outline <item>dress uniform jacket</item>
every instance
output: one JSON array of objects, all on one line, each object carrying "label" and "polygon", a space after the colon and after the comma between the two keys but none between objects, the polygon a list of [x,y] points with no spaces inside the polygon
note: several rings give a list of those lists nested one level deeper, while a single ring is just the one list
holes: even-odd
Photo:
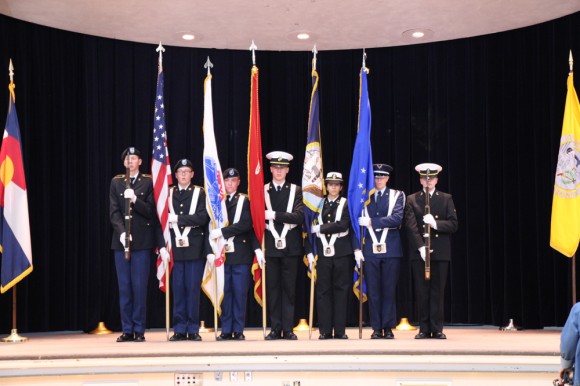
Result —
[{"label": "dress uniform jacket", "polygon": [[[226,259],[225,264],[253,264],[254,249],[259,248],[253,229],[250,208],[250,203],[248,197],[240,193],[236,193],[230,200],[226,200],[226,204],[228,216],[228,226],[222,229],[222,235],[226,240],[235,235],[233,242],[234,246],[234,251],[226,254]],[[238,203],[241,196],[245,197],[244,198],[241,214],[238,222],[233,224]]]},{"label": "dress uniform jacket", "polygon": [[[152,179],[150,175],[139,173],[131,187],[134,191],[137,198],[136,202],[131,205],[131,242],[130,247],[134,250],[152,249],[157,246],[159,225],[155,210]],[[111,249],[116,250],[123,250],[124,248],[120,241],[120,236],[125,230],[125,221],[124,217],[125,209],[125,203],[124,192],[126,188],[126,183],[125,174],[121,174],[114,177],[111,182],[110,189],[110,220],[113,227],[113,234],[112,238]]]},{"label": "dress uniform jacket", "polygon": [[379,242],[384,228],[389,228],[386,240],[387,252],[377,254],[373,253],[372,240],[368,231],[369,230],[365,230],[365,242],[363,252],[365,257],[372,255],[372,256],[384,258],[398,258],[403,256],[402,246],[400,236],[400,228],[402,224],[404,216],[405,200],[404,192],[400,192],[390,217],[388,214],[390,194],[395,194],[395,190],[391,190],[387,187],[383,196],[378,204],[374,195],[367,207],[369,217],[371,218],[371,225]]},{"label": "dress uniform jacket", "polygon": [[[188,236],[189,247],[176,247],[176,236],[172,226],[171,233],[173,245],[173,258],[177,261],[181,261],[205,258],[204,249],[206,245],[206,228],[209,221],[209,216],[206,209],[206,195],[204,190],[200,187],[191,184],[180,193],[179,186],[172,187],[172,200],[173,208],[178,217],[178,224],[179,231],[183,234],[187,226],[192,226]],[[199,188],[200,191],[196,207],[193,214],[189,214],[194,192],[194,188]]]},{"label": "dress uniform jacket", "polygon": [[303,256],[302,228],[300,225],[304,222],[303,209],[303,200],[301,186],[296,186],[294,201],[291,213],[286,212],[288,202],[290,194],[290,183],[286,182],[280,191],[275,190],[273,183],[268,184],[268,191],[273,211],[277,211],[274,223],[276,231],[281,235],[284,223],[298,225],[287,232],[286,239],[286,249],[276,249],[274,237],[268,229],[265,233],[265,240],[266,252],[268,256],[280,257],[287,256]]},{"label": "dress uniform jacket", "polygon": [[[335,221],[340,198],[340,195],[331,206],[327,198],[324,201],[321,216],[323,221],[320,225],[320,237],[325,237],[327,241],[330,241],[332,235],[338,233],[349,231],[349,234],[342,237],[337,238],[334,245],[335,255],[337,257],[349,255],[353,255],[353,248],[351,240],[351,221],[347,203],[344,204],[340,221]],[[322,241],[317,236],[317,251],[319,258],[324,258]],[[305,254],[313,253],[312,246],[308,238],[307,237],[305,244]]]},{"label": "dress uniform jacket", "polygon": [[[431,256],[432,261],[450,261],[451,257],[451,241],[450,234],[456,232],[458,225],[458,221],[455,208],[454,203],[450,194],[435,190],[430,199],[430,212],[433,216],[437,224],[437,230],[431,228],[431,248],[433,252]],[[410,254],[410,260],[421,260],[418,250],[421,246],[425,246],[425,242],[423,236],[426,230],[426,226],[423,221],[425,205],[425,191],[420,191],[409,196],[406,204],[405,221],[405,226],[409,242]]]}]

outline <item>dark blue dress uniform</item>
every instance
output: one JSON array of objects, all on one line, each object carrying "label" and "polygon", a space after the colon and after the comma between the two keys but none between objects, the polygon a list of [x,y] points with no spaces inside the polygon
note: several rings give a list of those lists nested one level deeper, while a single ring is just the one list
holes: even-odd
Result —
[{"label": "dark blue dress uniform", "polygon": [[427,338],[431,334],[441,334],[443,329],[444,294],[449,264],[451,257],[451,233],[457,232],[458,222],[454,203],[451,195],[437,190],[434,191],[430,199],[430,211],[437,223],[437,230],[431,228],[431,259],[430,280],[425,280],[425,264],[417,250],[426,244],[423,235],[426,231],[426,226],[423,221],[426,201],[426,195],[423,190],[408,196],[405,212],[405,227],[409,242],[409,253],[413,278],[419,313],[420,332],[425,333]]},{"label": "dark blue dress uniform", "polygon": [[125,222],[124,218],[125,206],[124,192],[126,188],[125,174],[117,175],[112,179],[110,187],[110,220],[113,227],[113,234],[111,247],[114,251],[119,291],[120,310],[123,334],[144,334],[146,326],[146,314],[148,279],[152,263],[151,259],[152,251],[156,246],[160,229],[155,209],[152,179],[150,175],[139,173],[131,187],[137,197],[136,203],[131,204],[131,243],[130,260],[124,260],[124,247],[120,240],[120,236],[125,230]]},{"label": "dark blue dress uniform", "polygon": [[[233,236],[233,252],[226,252],[224,271],[224,295],[221,307],[222,312],[220,317],[222,325],[222,336],[228,336],[235,332],[239,337],[244,330],[245,322],[247,297],[251,278],[251,267],[253,262],[254,250],[260,247],[253,230],[249,198],[241,193],[236,193],[231,196],[227,196],[226,203],[228,218],[228,226],[221,229],[223,237],[226,241]],[[239,200],[243,200],[239,222],[233,223]]]},{"label": "dark blue dress uniform", "polygon": [[[174,264],[171,276],[174,301],[173,314],[174,334],[187,335],[191,338],[198,338],[199,328],[199,312],[201,285],[205,264],[205,251],[207,236],[207,225],[209,221],[209,216],[206,209],[206,194],[201,187],[190,184],[187,188],[180,190],[179,186],[171,187],[173,209],[178,216],[177,226],[182,236],[187,227],[191,227],[187,237],[189,246],[179,247],[179,242],[176,238],[176,234],[172,225],[171,229],[172,247]],[[195,209],[191,215],[190,211],[195,189],[200,189]]]},{"label": "dark blue dress uniform", "polygon": [[[316,265],[317,278],[316,283],[316,299],[319,329],[322,339],[330,337],[334,328],[334,336],[343,339],[345,335],[348,294],[352,284],[352,263],[354,255],[351,239],[351,223],[347,202],[343,203],[341,219],[336,222],[337,212],[340,205],[340,195],[333,202],[325,198],[321,212],[320,237],[317,237],[317,251],[318,257]],[[320,238],[324,236],[329,243],[333,234],[342,234],[342,237],[337,237],[334,246],[334,256],[324,256],[324,246]],[[305,254],[313,253],[309,238],[305,238]]]},{"label": "dark blue dress uniform", "polygon": [[369,301],[369,311],[370,323],[373,330],[393,329],[396,325],[396,289],[400,268],[400,260],[403,255],[400,233],[400,228],[402,224],[404,215],[405,197],[404,192],[399,192],[392,213],[388,215],[390,196],[396,194],[397,190],[392,190],[387,187],[379,200],[378,191],[367,206],[368,214],[371,219],[371,225],[379,242],[383,230],[388,229],[386,244],[387,251],[380,253],[373,252],[373,242],[368,229],[365,229],[365,236],[363,250],[363,254],[365,258],[364,272],[367,288],[367,294]]}]

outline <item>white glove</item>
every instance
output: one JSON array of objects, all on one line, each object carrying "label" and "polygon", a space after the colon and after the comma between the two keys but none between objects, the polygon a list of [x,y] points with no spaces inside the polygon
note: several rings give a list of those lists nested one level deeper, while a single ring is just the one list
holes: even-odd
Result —
[{"label": "white glove", "polygon": [[310,268],[314,267],[316,263],[314,256],[312,253],[308,253],[307,256],[308,261],[309,265]]},{"label": "white glove", "polygon": [[313,225],[311,228],[311,233],[320,233],[320,225]]},{"label": "white glove", "polygon": [[178,215],[174,213],[169,213],[168,217],[168,221],[169,223],[173,223],[177,224],[178,222]]},{"label": "white glove", "polygon": [[[120,236],[120,241],[124,248],[125,246],[126,232],[123,232]],[[132,241],[132,237],[130,234],[129,237],[130,241]]]},{"label": "white glove", "polygon": [[434,229],[436,230],[437,229],[437,225],[435,220],[433,216],[430,214],[428,214],[423,217],[423,219],[424,223],[429,225]]},{"label": "white glove", "polygon": [[271,210],[266,210],[265,213],[265,219],[268,220],[275,220],[276,212]]},{"label": "white glove", "polygon": [[362,267],[361,266],[361,262],[365,260],[363,254],[361,250],[356,250],[355,252],[354,250],[355,260],[358,268]]},{"label": "white glove", "polygon": [[137,199],[137,197],[133,189],[125,189],[124,194],[124,198],[129,199],[130,199],[132,203],[135,203]]},{"label": "white glove", "polygon": [[209,234],[210,239],[217,239],[223,236],[222,233],[221,228],[217,228],[210,231],[210,236]]},{"label": "white glove", "polygon": [[162,247],[159,251],[159,253],[164,264],[164,265],[169,263],[170,258],[170,254],[169,253],[165,247]]},{"label": "white glove", "polygon": [[424,262],[426,258],[426,248],[425,246],[421,246],[418,250],[422,259],[423,259]]},{"label": "white glove", "polygon": [[260,249],[255,249],[254,252],[260,269],[263,269],[266,261],[262,250]]},{"label": "white glove", "polygon": [[216,258],[214,254],[208,254],[207,257],[207,261],[211,264],[209,265],[213,265],[215,264],[215,260]]},{"label": "white glove", "polygon": [[362,226],[367,227],[371,225],[371,219],[368,217],[359,217],[358,222],[359,226]]}]

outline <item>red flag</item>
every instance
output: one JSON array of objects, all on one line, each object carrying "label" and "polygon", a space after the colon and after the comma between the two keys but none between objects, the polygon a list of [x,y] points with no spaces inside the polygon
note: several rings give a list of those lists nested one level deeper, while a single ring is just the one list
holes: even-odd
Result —
[{"label": "red flag", "polygon": [[[170,164],[167,146],[167,139],[165,121],[163,91],[164,78],[161,63],[159,69],[155,102],[154,126],[153,131],[153,154],[151,166],[152,176],[154,187],[154,198],[156,205],[156,210],[163,234],[167,251],[172,256],[171,236],[168,219],[169,199],[169,187],[172,183],[171,169]],[[159,287],[161,291],[165,292],[166,286],[166,276],[165,267],[160,255],[156,261],[157,271],[157,277],[159,280]],[[170,272],[173,265],[173,258],[171,257],[169,268]]]},{"label": "red flag", "polygon": [[[264,180],[260,122],[258,87],[259,82],[258,75],[258,68],[253,66],[251,72],[251,93],[250,116],[248,144],[248,193],[250,201],[250,207],[254,231],[260,244],[262,246],[265,229],[265,209],[264,186]],[[252,267],[252,272],[254,279],[254,295],[257,302],[262,306],[262,291],[261,270],[255,256]]]}]

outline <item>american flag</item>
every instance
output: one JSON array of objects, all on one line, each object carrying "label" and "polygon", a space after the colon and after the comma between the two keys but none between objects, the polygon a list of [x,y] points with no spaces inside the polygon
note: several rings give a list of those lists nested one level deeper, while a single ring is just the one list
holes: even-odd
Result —
[{"label": "american flag", "polygon": [[[172,183],[171,171],[167,145],[167,139],[165,121],[163,90],[164,78],[162,66],[160,62],[157,84],[157,88],[155,102],[155,109],[153,131],[153,138],[152,163],[151,168],[154,187],[154,196],[157,214],[160,223],[164,238],[166,247],[171,257],[169,268],[170,272],[173,266],[171,239],[168,219],[169,195],[169,187]],[[156,261],[157,269],[157,277],[159,280],[159,287],[161,291],[165,292],[166,286],[166,276],[165,267],[160,255]]]}]

